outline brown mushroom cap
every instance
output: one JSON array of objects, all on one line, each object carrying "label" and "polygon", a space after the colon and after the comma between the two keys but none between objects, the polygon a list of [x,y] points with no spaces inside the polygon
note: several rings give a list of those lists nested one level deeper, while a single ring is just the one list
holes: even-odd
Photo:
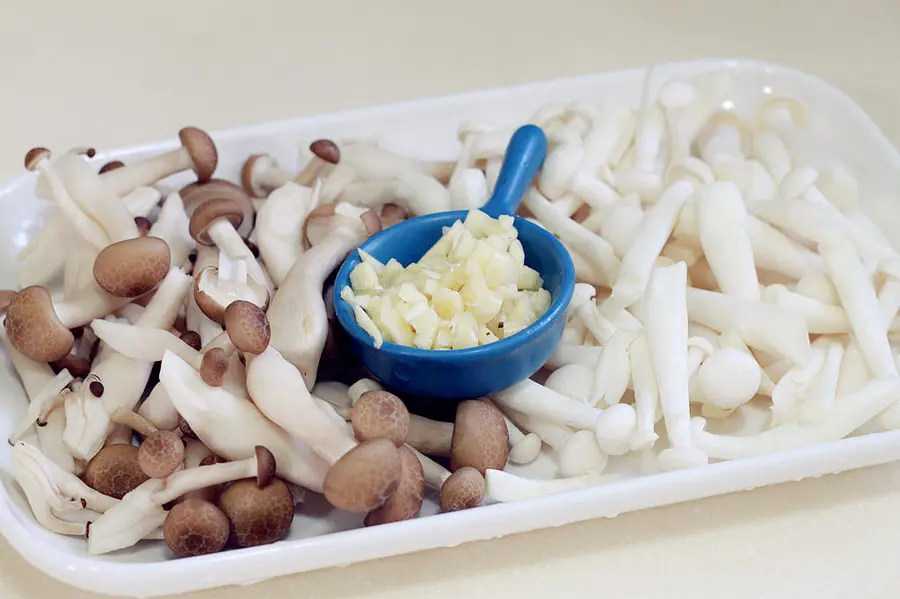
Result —
[{"label": "brown mushroom cap", "polygon": [[401,475],[399,484],[395,492],[386,503],[376,510],[369,512],[364,521],[365,526],[369,526],[411,519],[415,517],[419,512],[423,503],[425,484],[422,464],[413,452],[405,446],[401,446],[399,450],[401,459]]},{"label": "brown mushroom cap", "polygon": [[331,139],[320,139],[311,143],[310,150],[315,156],[324,161],[334,165],[338,164],[340,160],[340,149]]},{"label": "brown mushroom cap", "polygon": [[246,285],[237,285],[229,281],[220,281],[218,267],[208,266],[195,275],[193,288],[195,300],[198,306],[207,317],[220,324],[224,324],[224,317],[225,309],[233,302],[237,300],[246,300],[260,307],[264,312],[267,308],[269,303],[269,294],[264,284],[255,280],[252,276],[248,276]]},{"label": "brown mushroom cap", "polygon": [[209,227],[218,220],[225,219],[237,230],[242,223],[244,218],[243,208],[238,202],[230,198],[219,197],[206,202],[195,210],[190,219],[189,227],[191,236],[200,244],[210,246],[214,244],[208,233]]},{"label": "brown mushroom cap", "polygon": [[399,449],[389,440],[383,438],[363,442],[348,452],[329,469],[324,481],[324,493],[327,500],[334,506],[352,513],[368,513],[382,506],[395,492],[400,482],[401,460]]},{"label": "brown mushroom cap", "polygon": [[492,403],[480,400],[467,400],[460,403],[457,409],[451,447],[451,471],[455,471],[463,467],[470,466],[477,469],[483,476],[486,469],[496,469],[501,470],[505,467],[509,452],[509,441],[508,430],[502,414]]},{"label": "brown mushroom cap", "polygon": [[249,547],[273,543],[281,539],[291,527],[294,515],[294,503],[292,494],[286,483],[275,477],[265,487],[258,487],[255,481],[251,479],[240,480],[233,483],[219,497],[219,505],[231,523],[231,538],[238,547]]},{"label": "brown mushroom cap", "polygon": [[35,147],[28,151],[25,156],[24,163],[25,168],[30,171],[35,171],[42,160],[51,158],[51,153],[49,149],[41,147]]},{"label": "brown mushroom cap", "polygon": [[138,462],[141,469],[148,477],[160,479],[165,478],[174,472],[184,462],[185,446],[180,435],[172,431],[158,431],[146,437],[140,447],[138,454]]},{"label": "brown mushroom cap", "polygon": [[138,216],[133,219],[137,228],[140,236],[143,237],[148,235],[152,227],[152,222],[147,218],[142,216]]},{"label": "brown mushroom cap", "polygon": [[351,421],[355,436],[361,442],[373,439],[384,438],[391,440],[397,447],[401,447],[405,441],[409,430],[410,422],[409,412],[403,402],[396,395],[382,390],[375,390],[364,392],[353,406],[351,414]]},{"label": "brown mushroom cap", "polygon": [[206,182],[197,182],[189,184],[180,190],[180,194],[184,203],[186,214],[190,217],[198,207],[213,199],[228,198],[235,200],[243,206],[244,223],[241,228],[240,235],[248,235],[253,222],[253,217],[255,213],[253,202],[243,188],[229,181],[221,179],[212,179]]},{"label": "brown mushroom cap", "polygon": [[258,355],[264,352],[268,346],[271,338],[271,328],[265,313],[259,306],[244,300],[238,300],[231,303],[225,311],[224,320],[225,327],[229,337],[236,348],[241,352]]},{"label": "brown mushroom cap", "polygon": [[154,289],[166,275],[171,265],[171,253],[168,245],[163,239],[147,236],[125,240],[109,245],[98,254],[93,267],[93,274],[99,286],[105,291],[118,297],[132,298],[140,296]]},{"label": "brown mushroom cap", "polygon": [[124,167],[126,165],[121,161],[117,160],[113,160],[105,164],[99,169],[98,174],[101,174]]},{"label": "brown mushroom cap", "polygon": [[91,361],[85,358],[70,353],[60,359],[50,362],[51,367],[56,374],[65,369],[76,379],[85,379],[91,371]]},{"label": "brown mushroom cap", "polygon": [[31,359],[41,362],[48,362],[64,358],[71,350],[75,340],[71,331],[60,321],[55,312],[50,294],[45,287],[31,286],[22,290],[15,295],[6,310],[5,327],[10,343],[20,352]]},{"label": "brown mushroom cap", "polygon": [[138,457],[139,449],[131,444],[117,444],[105,446],[89,462],[83,475],[84,482],[90,487],[106,495],[119,499],[150,478],[140,468]]},{"label": "brown mushroom cap", "polygon": [[195,127],[187,127],[179,130],[179,139],[182,145],[189,155],[193,165],[193,169],[197,176],[198,181],[203,182],[211,178],[217,166],[218,158],[217,150],[213,141],[206,132]]},{"label": "brown mushroom cap", "polygon": [[439,497],[439,503],[442,511],[449,512],[469,509],[480,506],[484,498],[485,482],[483,475],[473,467],[463,467],[456,471],[445,481],[440,490]]},{"label": "brown mushroom cap", "polygon": [[202,356],[199,372],[201,378],[207,385],[215,387],[221,386],[228,369],[229,363],[229,358],[224,349],[219,347],[212,347]]},{"label": "brown mushroom cap", "polygon": [[242,168],[241,175],[241,184],[244,190],[250,195],[256,197],[265,197],[267,192],[256,184],[256,180],[260,171],[269,170],[277,168],[277,162],[271,155],[265,154],[253,154],[247,159]]},{"label": "brown mushroom cap", "polygon": [[169,547],[178,557],[188,557],[216,553],[224,548],[228,540],[230,532],[230,523],[228,518],[220,508],[210,502],[197,499],[187,499],[175,505],[169,512],[163,526],[164,540]]},{"label": "brown mushroom cap", "polygon": [[183,342],[194,350],[199,351],[202,347],[202,340],[198,332],[192,330],[188,330],[182,333],[180,337]]},{"label": "brown mushroom cap", "polygon": [[257,477],[256,482],[258,487],[262,488],[268,485],[274,477],[277,469],[276,459],[269,449],[263,446],[255,446],[255,455],[257,463]]}]

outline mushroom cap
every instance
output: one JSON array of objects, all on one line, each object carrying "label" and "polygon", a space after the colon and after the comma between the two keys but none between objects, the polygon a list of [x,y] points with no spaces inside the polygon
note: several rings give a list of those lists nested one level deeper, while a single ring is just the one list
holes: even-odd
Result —
[{"label": "mushroom cap", "polygon": [[266,190],[257,185],[257,178],[261,171],[272,170],[278,168],[277,161],[270,154],[252,154],[245,162],[241,171],[241,184],[244,190],[250,195],[254,197],[266,197]]},{"label": "mushroom cap", "polygon": [[199,352],[202,347],[202,340],[198,332],[192,330],[188,330],[180,335],[180,339],[187,345],[193,349]]},{"label": "mushroom cap", "polygon": [[207,385],[215,387],[221,386],[229,366],[229,358],[224,349],[219,347],[213,347],[203,354],[199,371],[201,378]]},{"label": "mushroom cap", "polygon": [[294,502],[292,493],[286,484],[278,478],[273,478],[267,486],[260,488],[253,479],[243,479],[233,483],[219,496],[219,505],[231,523],[231,538],[238,547],[250,547],[273,543],[281,539],[288,531],[293,521],[294,513]]},{"label": "mushroom cap", "polygon": [[125,167],[125,164],[121,161],[117,160],[113,160],[105,164],[99,169],[98,174],[103,174],[110,171]]},{"label": "mushroom cap", "polygon": [[351,423],[357,440],[361,442],[380,438],[384,438],[393,442],[397,447],[401,447],[405,441],[409,430],[410,420],[409,412],[403,402],[394,394],[381,390],[375,390],[364,392],[353,406],[351,414]]},{"label": "mushroom cap", "polygon": [[49,160],[51,156],[51,152],[49,149],[41,147],[35,147],[28,151],[25,156],[24,163],[25,168],[30,171],[35,171],[41,161],[45,159]]},{"label": "mushroom cap", "polygon": [[486,469],[496,469],[501,470],[505,467],[509,452],[509,438],[507,426],[500,410],[494,404],[480,400],[467,400],[460,403],[457,409],[451,447],[451,471],[455,471],[463,467],[470,466],[478,470],[483,476]]},{"label": "mushroom cap", "polygon": [[253,202],[243,188],[229,181],[218,179],[212,179],[205,182],[195,182],[185,186],[179,192],[184,204],[186,214],[191,217],[196,209],[210,200],[222,198],[230,198],[240,203],[243,209],[244,220],[238,232],[243,236],[248,236],[252,227],[255,212]]},{"label": "mushroom cap", "polygon": [[452,474],[442,485],[439,495],[439,503],[443,512],[449,512],[469,509],[480,506],[484,498],[485,482],[483,475],[475,468],[463,467]]},{"label": "mushroom cap", "polygon": [[183,440],[178,433],[171,431],[158,431],[145,438],[139,449],[138,456],[138,462],[141,469],[148,477],[160,479],[165,478],[174,472],[184,461],[185,448]]},{"label": "mushroom cap", "polygon": [[169,547],[178,557],[190,557],[218,552],[224,548],[228,540],[231,526],[228,518],[222,510],[212,503],[198,499],[187,499],[175,505],[169,512],[163,526],[164,540]]},{"label": "mushroom cap", "polygon": [[187,127],[179,130],[179,139],[182,145],[189,155],[193,165],[193,169],[197,176],[198,181],[203,182],[211,178],[217,166],[218,158],[217,149],[213,141],[205,131],[195,127]]},{"label": "mushroom cap", "polygon": [[168,244],[158,237],[145,236],[113,243],[101,250],[94,262],[93,273],[98,285],[106,292],[119,297],[132,298],[140,296],[154,289],[167,274],[171,264],[171,253]]},{"label": "mushroom cap", "polygon": [[224,324],[225,310],[232,303],[237,300],[245,300],[259,307],[265,312],[269,302],[269,294],[264,284],[258,282],[251,276],[247,277],[245,285],[239,285],[231,281],[224,281],[220,279],[218,266],[209,266],[200,271],[194,278],[194,295],[197,305],[208,318],[220,324]]},{"label": "mushroom cap", "polygon": [[348,452],[329,469],[324,481],[324,493],[327,500],[334,506],[352,513],[368,513],[384,505],[397,489],[400,481],[401,469],[401,459],[399,449],[388,439],[376,439],[363,442]]},{"label": "mushroom cap", "polygon": [[69,371],[72,376],[77,379],[85,379],[91,371],[91,361],[85,358],[70,353],[63,357],[50,363],[51,368],[57,373],[64,369]]},{"label": "mushroom cap", "polygon": [[369,526],[412,519],[419,513],[424,499],[425,482],[422,464],[413,452],[405,446],[401,446],[399,450],[401,459],[401,472],[400,481],[396,491],[384,505],[368,514],[364,521],[365,526]]},{"label": "mushroom cap", "polygon": [[310,150],[315,156],[324,161],[334,165],[339,164],[341,155],[340,150],[336,143],[329,139],[320,139],[311,143]]},{"label": "mushroom cap", "polygon": [[143,237],[148,235],[152,227],[152,222],[147,218],[143,216],[138,216],[134,218],[134,221],[139,233],[139,235]]},{"label": "mushroom cap", "polygon": [[20,352],[31,359],[41,362],[48,362],[60,359],[68,355],[74,344],[74,336],[69,329],[64,326],[55,313],[51,297],[46,288],[39,286],[31,286],[22,290],[15,295],[6,310],[5,329],[11,344]]},{"label": "mushroom cap", "polygon": [[129,444],[116,444],[103,447],[89,462],[83,475],[84,482],[90,487],[106,495],[119,499],[149,479],[140,466],[138,458],[139,448]]},{"label": "mushroom cap", "polygon": [[244,219],[244,211],[239,202],[231,198],[220,197],[209,201],[198,207],[192,214],[189,225],[190,234],[199,244],[210,246],[214,244],[208,233],[209,227],[218,220],[225,219],[237,230],[241,225]]},{"label": "mushroom cap", "polygon": [[257,463],[257,478],[256,480],[257,486],[261,488],[266,486],[271,482],[275,475],[277,468],[276,460],[273,454],[266,447],[257,445],[255,448],[255,455]]},{"label": "mushroom cap", "polygon": [[260,354],[264,352],[268,346],[271,338],[271,330],[269,322],[263,309],[253,303],[243,300],[237,300],[228,305],[224,315],[224,324],[229,337],[236,348],[243,353]]}]

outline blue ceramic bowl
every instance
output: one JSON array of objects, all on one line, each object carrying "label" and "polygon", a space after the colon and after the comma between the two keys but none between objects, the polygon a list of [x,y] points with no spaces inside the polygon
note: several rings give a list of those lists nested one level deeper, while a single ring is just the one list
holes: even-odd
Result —
[{"label": "blue ceramic bowl", "polygon": [[[520,217],[515,217],[515,225],[525,253],[525,264],[538,272],[551,296],[551,305],[539,320],[516,334],[488,345],[458,350],[425,350],[386,342],[376,350],[372,337],[358,325],[351,306],[341,298],[341,290],[350,285],[349,274],[361,260],[355,250],[338,271],[334,287],[334,302],[337,318],[348,334],[350,346],[373,375],[387,387],[405,395],[442,400],[461,400],[489,395],[509,387],[529,377],[547,361],[559,341],[565,326],[565,312],[573,294],[575,279],[574,265],[565,247],[548,231]],[[515,212],[525,192],[542,163],[546,150],[546,139],[538,127],[526,126],[519,129],[511,140],[493,197],[482,210],[493,217]],[[418,260],[443,236],[443,228],[466,218],[467,211],[454,211],[418,217],[402,222],[371,237],[359,247],[384,264],[393,258],[405,266]]]}]

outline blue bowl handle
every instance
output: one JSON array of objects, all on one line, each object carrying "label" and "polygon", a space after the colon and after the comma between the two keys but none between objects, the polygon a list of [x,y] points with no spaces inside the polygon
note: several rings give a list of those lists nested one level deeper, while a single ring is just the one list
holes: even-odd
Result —
[{"label": "blue bowl handle", "polygon": [[547,152],[547,139],[542,129],[534,125],[528,124],[517,129],[510,140],[492,197],[480,210],[495,219],[502,214],[512,215],[516,213],[527,190],[542,166]]}]

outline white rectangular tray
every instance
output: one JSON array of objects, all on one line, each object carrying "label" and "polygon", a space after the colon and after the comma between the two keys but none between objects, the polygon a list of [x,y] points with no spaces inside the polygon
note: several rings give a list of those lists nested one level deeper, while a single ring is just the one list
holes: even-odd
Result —
[{"label": "white rectangular tray", "polygon": [[[333,512],[320,503],[304,506],[295,521],[288,539],[272,545],[183,560],[167,559],[162,542],[144,542],[131,549],[100,557],[88,556],[84,540],[51,534],[36,524],[9,471],[11,452],[6,443],[0,443],[0,531],[15,549],[37,568],[66,583],[100,593],[122,596],[156,596],[237,584],[248,584],[273,577],[469,542],[727,493],[884,463],[900,458],[900,431],[858,437],[805,449],[671,473],[641,476],[635,460],[611,461],[611,471],[623,475],[604,485],[521,503],[492,505],[469,511],[438,515],[434,501],[427,500],[420,519],[364,529],[359,517]],[[344,139],[375,136],[388,147],[417,157],[450,159],[457,151],[455,130],[466,118],[511,125],[524,121],[541,105],[551,101],[621,99],[637,106],[644,71],[637,69],[426,100],[233,130],[214,135],[221,154],[218,176],[236,180],[242,162],[249,153],[270,152],[284,165],[295,164],[301,143],[322,136]],[[753,106],[763,93],[790,93],[808,102],[817,151],[839,158],[859,176],[863,207],[893,241],[900,239],[900,207],[891,201],[900,185],[900,156],[865,113],[843,93],[815,77],[782,67],[743,61],[700,61],[665,65],[664,70],[673,77],[688,77],[724,67],[734,70],[736,86],[732,99],[737,107]],[[33,198],[33,176],[22,176],[0,191],[0,289],[15,285],[15,255],[39,226],[42,207]],[[25,412],[27,401],[6,356],[0,352],[0,440]],[[115,158],[131,160],[174,147],[174,141],[104,153],[97,160]]]}]

